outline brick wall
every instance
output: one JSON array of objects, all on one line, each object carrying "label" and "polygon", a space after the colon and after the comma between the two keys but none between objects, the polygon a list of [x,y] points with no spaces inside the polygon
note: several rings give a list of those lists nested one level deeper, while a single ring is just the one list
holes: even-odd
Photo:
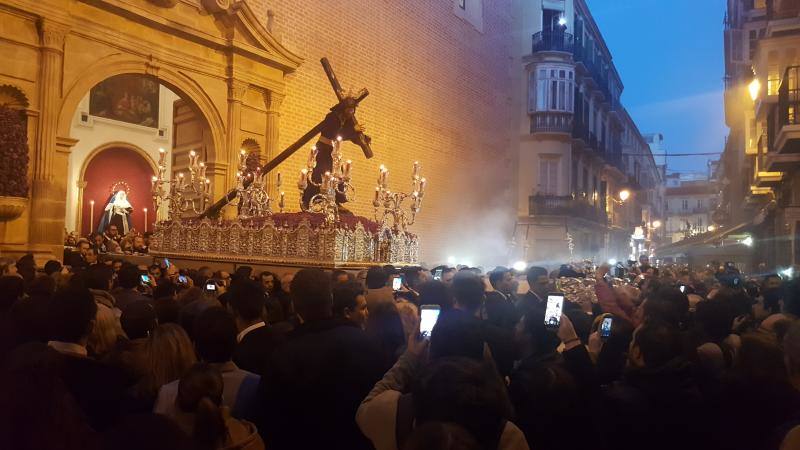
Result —
[{"label": "brick wall", "polygon": [[[479,264],[500,264],[513,223],[511,190],[513,181],[510,153],[511,112],[510,0],[483,0],[483,33],[454,13],[454,0],[247,0],[264,23],[269,9],[275,12],[273,32],[287,47],[305,59],[305,63],[288,79],[286,96],[281,108],[280,145],[283,149],[319,121],[336,101],[318,59],[327,55],[345,89],[369,88],[371,94],[361,105],[358,116],[373,139],[374,159],[366,160],[357,145],[346,144],[345,157],[353,160],[357,198],[349,207],[358,214],[373,217],[371,204],[379,164],[388,165],[390,190],[409,191],[412,162],[419,159],[429,183],[421,213],[412,231],[421,234],[424,262],[442,262],[449,254]],[[286,181],[287,204],[297,205],[295,182],[308,154],[304,149],[278,168]]]}]

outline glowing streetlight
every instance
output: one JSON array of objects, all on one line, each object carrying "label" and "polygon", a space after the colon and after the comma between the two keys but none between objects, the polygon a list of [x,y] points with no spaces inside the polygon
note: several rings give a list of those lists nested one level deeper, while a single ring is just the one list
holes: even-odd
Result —
[{"label": "glowing streetlight", "polygon": [[662,224],[660,220],[656,220],[652,222],[652,228],[655,229],[660,228]]},{"label": "glowing streetlight", "polygon": [[715,231],[716,230],[716,226],[712,225],[709,225],[707,228],[708,231],[711,232]]},{"label": "glowing streetlight", "polygon": [[746,238],[741,241],[741,243],[749,247],[753,245],[753,239],[751,236],[747,236]]},{"label": "glowing streetlight", "polygon": [[748,86],[749,93],[752,100],[755,101],[758,99],[760,92],[761,88],[761,84],[757,77],[753,79],[753,80]]},{"label": "glowing streetlight", "polygon": [[565,16],[561,16],[558,21],[558,23],[560,26],[564,26],[567,24],[567,20]]},{"label": "glowing streetlight", "polygon": [[624,202],[629,199],[631,194],[629,190],[625,189],[619,192],[619,197],[621,202]]},{"label": "glowing streetlight", "polygon": [[617,260],[613,258],[612,258],[608,260],[608,264],[611,266],[615,266],[617,264]]},{"label": "glowing streetlight", "polygon": [[512,268],[516,271],[518,272],[522,272],[526,269],[527,265],[525,261],[517,261],[513,264]]}]

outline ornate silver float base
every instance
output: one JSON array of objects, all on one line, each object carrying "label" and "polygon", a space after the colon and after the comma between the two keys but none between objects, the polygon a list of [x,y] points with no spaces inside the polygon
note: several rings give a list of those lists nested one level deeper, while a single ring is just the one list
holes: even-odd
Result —
[{"label": "ornate silver float base", "polygon": [[170,221],[157,224],[151,240],[150,254],[157,257],[257,264],[273,264],[306,267],[363,267],[388,264],[400,266],[418,264],[419,246],[418,237],[409,233],[395,232],[388,228],[380,228],[368,219],[354,218],[327,227],[309,215],[296,215],[285,215],[247,221],[220,222],[207,219],[200,221]]}]

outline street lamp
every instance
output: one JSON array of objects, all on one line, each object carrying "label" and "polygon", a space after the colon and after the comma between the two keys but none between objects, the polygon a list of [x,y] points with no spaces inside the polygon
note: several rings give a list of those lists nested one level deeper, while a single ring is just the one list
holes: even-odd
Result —
[{"label": "street lamp", "polygon": [[625,189],[619,192],[619,198],[621,202],[624,202],[629,199],[631,194],[629,190]]},{"label": "street lamp", "polygon": [[755,101],[758,99],[761,87],[761,84],[758,78],[754,78],[750,84],[748,86],[749,93],[752,100]]},{"label": "street lamp", "polygon": [[652,222],[652,228],[654,229],[658,229],[662,225],[660,220],[656,220]]},{"label": "street lamp", "polygon": [[712,225],[710,225],[707,227],[707,231],[712,232],[716,230],[716,226]]}]

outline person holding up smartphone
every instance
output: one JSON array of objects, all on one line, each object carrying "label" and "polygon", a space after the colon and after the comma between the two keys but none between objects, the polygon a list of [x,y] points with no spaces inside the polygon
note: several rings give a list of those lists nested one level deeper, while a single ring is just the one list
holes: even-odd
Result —
[{"label": "person holding up smartphone", "polygon": [[597,268],[595,275],[596,279],[595,290],[599,305],[604,313],[610,313],[615,316],[633,323],[634,314],[636,310],[636,306],[625,296],[618,295],[606,280],[606,275],[610,272],[610,267],[605,264]]}]

